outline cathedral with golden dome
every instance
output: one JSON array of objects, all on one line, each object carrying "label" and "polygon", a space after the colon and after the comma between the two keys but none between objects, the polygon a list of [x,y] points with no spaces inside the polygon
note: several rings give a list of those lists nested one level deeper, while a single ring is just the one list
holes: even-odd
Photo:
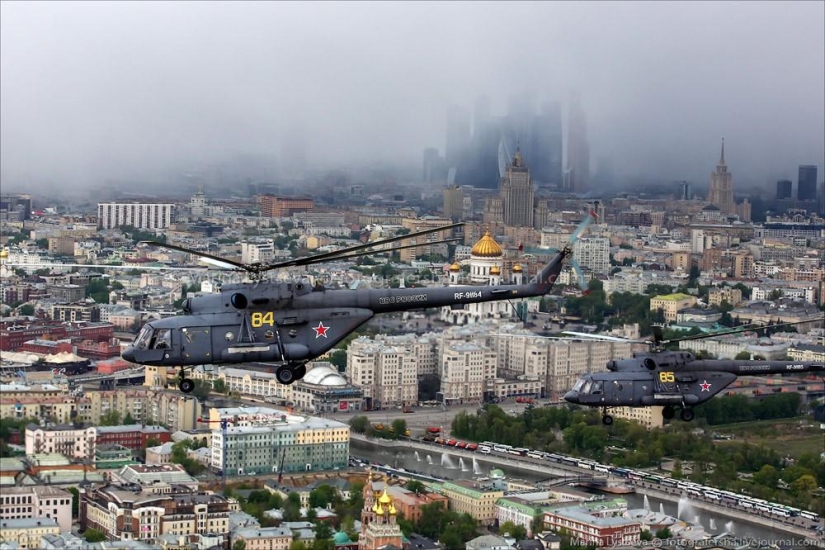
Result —
[{"label": "cathedral with golden dome", "polygon": [[[522,284],[524,280],[523,268],[517,262],[512,268],[509,280],[502,280],[502,268],[504,253],[503,249],[495,240],[488,230],[472,248],[470,257],[466,264],[470,267],[469,282],[474,285],[494,286],[504,284]],[[441,309],[440,319],[445,322],[461,325],[475,323],[489,319],[510,319],[516,316],[510,302],[504,301],[494,301],[492,302],[464,304],[462,309],[456,309],[452,306],[446,306]],[[450,266],[449,281],[450,286],[465,284],[461,278],[461,267],[458,263],[454,263]]]},{"label": "cathedral with golden dome", "polygon": [[370,472],[364,491],[364,506],[361,517],[362,530],[358,542],[359,550],[376,550],[382,548],[403,548],[403,534],[400,527],[397,523],[397,512],[393,500],[388,494],[385,486],[380,495],[373,490],[372,476]]}]

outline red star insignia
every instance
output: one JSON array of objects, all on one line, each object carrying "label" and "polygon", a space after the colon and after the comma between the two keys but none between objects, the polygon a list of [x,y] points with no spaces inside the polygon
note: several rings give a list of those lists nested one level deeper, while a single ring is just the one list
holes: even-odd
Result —
[{"label": "red star insignia", "polygon": [[701,390],[703,392],[708,391],[709,393],[711,385],[710,383],[709,383],[705,380],[704,382],[700,384]]},{"label": "red star insignia", "polygon": [[328,338],[327,333],[330,327],[324,326],[322,321],[319,321],[319,325],[317,327],[313,327],[313,331],[314,329],[316,333],[316,339],[321,336]]}]

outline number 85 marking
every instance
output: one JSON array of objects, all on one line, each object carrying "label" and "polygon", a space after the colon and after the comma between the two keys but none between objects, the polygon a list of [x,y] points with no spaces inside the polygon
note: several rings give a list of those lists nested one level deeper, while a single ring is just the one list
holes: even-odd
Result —
[{"label": "number 85 marking", "polygon": [[675,382],[675,377],[673,372],[660,372],[659,375],[660,381],[664,383],[671,383]]},{"label": "number 85 marking", "polygon": [[274,326],[274,313],[271,311],[267,312],[253,312],[251,315],[251,326],[254,328],[259,328],[265,325],[270,326]]}]

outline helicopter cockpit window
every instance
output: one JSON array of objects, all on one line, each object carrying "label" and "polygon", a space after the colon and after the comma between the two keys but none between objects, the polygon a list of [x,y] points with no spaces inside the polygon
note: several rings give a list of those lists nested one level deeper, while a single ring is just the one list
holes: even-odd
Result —
[{"label": "helicopter cockpit window", "polygon": [[592,381],[588,380],[587,381],[581,391],[581,393],[586,394],[590,394],[592,386]]},{"label": "helicopter cockpit window", "polygon": [[602,383],[598,381],[597,381],[593,383],[592,392],[590,393],[595,394],[601,394],[602,392]]},{"label": "helicopter cockpit window", "polygon": [[171,347],[171,331],[168,329],[158,329],[155,337],[153,341],[152,349],[167,349]]},{"label": "helicopter cockpit window", "polygon": [[573,388],[573,391],[580,392],[586,380],[584,378],[580,378],[577,382]]},{"label": "helicopter cockpit window", "polygon": [[153,331],[150,326],[146,325],[141,330],[134,342],[134,347],[140,349],[146,349],[151,338]]}]

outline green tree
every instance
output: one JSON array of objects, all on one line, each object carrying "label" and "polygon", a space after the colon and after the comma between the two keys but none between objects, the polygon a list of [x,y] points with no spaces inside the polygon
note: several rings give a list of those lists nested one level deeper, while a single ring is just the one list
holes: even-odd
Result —
[{"label": "green tree", "polygon": [[33,305],[27,303],[19,307],[19,315],[24,316],[34,316],[35,312],[35,309]]},{"label": "green tree", "polygon": [[319,521],[315,523],[315,527],[314,529],[316,540],[328,540],[332,539],[333,533],[332,528],[328,522],[324,521]]},{"label": "green tree", "polygon": [[640,539],[642,541],[651,541],[653,540],[653,536],[650,530],[646,529],[642,531],[641,530]]},{"label": "green tree", "polygon": [[734,359],[737,360],[750,360],[751,356],[750,352],[744,351],[738,352]]},{"label": "green tree", "polygon": [[322,484],[310,492],[309,497],[309,504],[310,508],[327,508],[332,502],[336,494],[336,489],[330,486],[331,485]]},{"label": "green tree", "polygon": [[514,524],[512,521],[507,521],[502,524],[499,528],[499,532],[503,535],[508,535],[515,539],[516,541],[520,541],[526,539],[526,530],[523,526]]},{"label": "green tree", "polygon": [[192,395],[202,402],[208,398],[211,391],[212,387],[211,383],[198,379],[199,380],[194,380],[194,388],[192,392],[191,391]]},{"label": "green tree", "polygon": [[90,528],[85,531],[83,535],[86,541],[92,543],[99,542],[103,542],[107,540],[106,534],[102,531],[94,528]]},{"label": "green tree", "polygon": [[130,413],[131,412],[127,412],[123,419],[123,425],[133,425],[137,422],[135,420]]},{"label": "green tree", "polygon": [[662,540],[664,539],[668,539],[672,537],[672,534],[668,527],[656,531],[655,536],[655,538]]},{"label": "green tree", "polygon": [[120,413],[116,410],[112,409],[101,415],[100,422],[100,426],[117,426],[121,425],[121,417]]},{"label": "green tree", "polygon": [[397,419],[393,420],[392,425],[393,430],[397,438],[398,437],[404,436],[407,430],[407,425],[406,420],[402,418]]},{"label": "green tree", "polygon": [[355,416],[350,419],[349,423],[353,431],[361,434],[365,433],[370,426],[370,422],[368,417],[364,415]]},{"label": "green tree", "polygon": [[75,487],[70,487],[67,489],[72,495],[72,517],[77,519],[79,512],[79,490]]},{"label": "green tree", "polygon": [[242,540],[236,540],[232,546],[232,550],[246,550],[246,542]]},{"label": "green tree", "polygon": [[779,473],[774,466],[767,464],[760,468],[760,470],[753,475],[753,483],[774,489],[775,489],[779,480]]},{"label": "green tree", "polygon": [[813,475],[805,474],[794,481],[791,485],[791,490],[796,496],[800,496],[808,494],[817,488],[817,480]]},{"label": "green tree", "polygon": [[678,480],[683,478],[683,473],[682,464],[681,460],[676,459],[674,462],[673,469],[671,473],[671,477]]},{"label": "green tree", "polygon": [[406,489],[414,493],[419,494],[423,494],[425,491],[425,485],[420,481],[414,479],[409,481],[406,485]]},{"label": "green tree", "polygon": [[346,371],[347,361],[347,354],[346,350],[341,349],[337,349],[329,355],[328,359],[331,364],[337,368],[338,372],[342,373]]},{"label": "green tree", "polygon": [[226,394],[228,389],[223,378],[217,378],[212,381],[212,389],[217,393]]}]

